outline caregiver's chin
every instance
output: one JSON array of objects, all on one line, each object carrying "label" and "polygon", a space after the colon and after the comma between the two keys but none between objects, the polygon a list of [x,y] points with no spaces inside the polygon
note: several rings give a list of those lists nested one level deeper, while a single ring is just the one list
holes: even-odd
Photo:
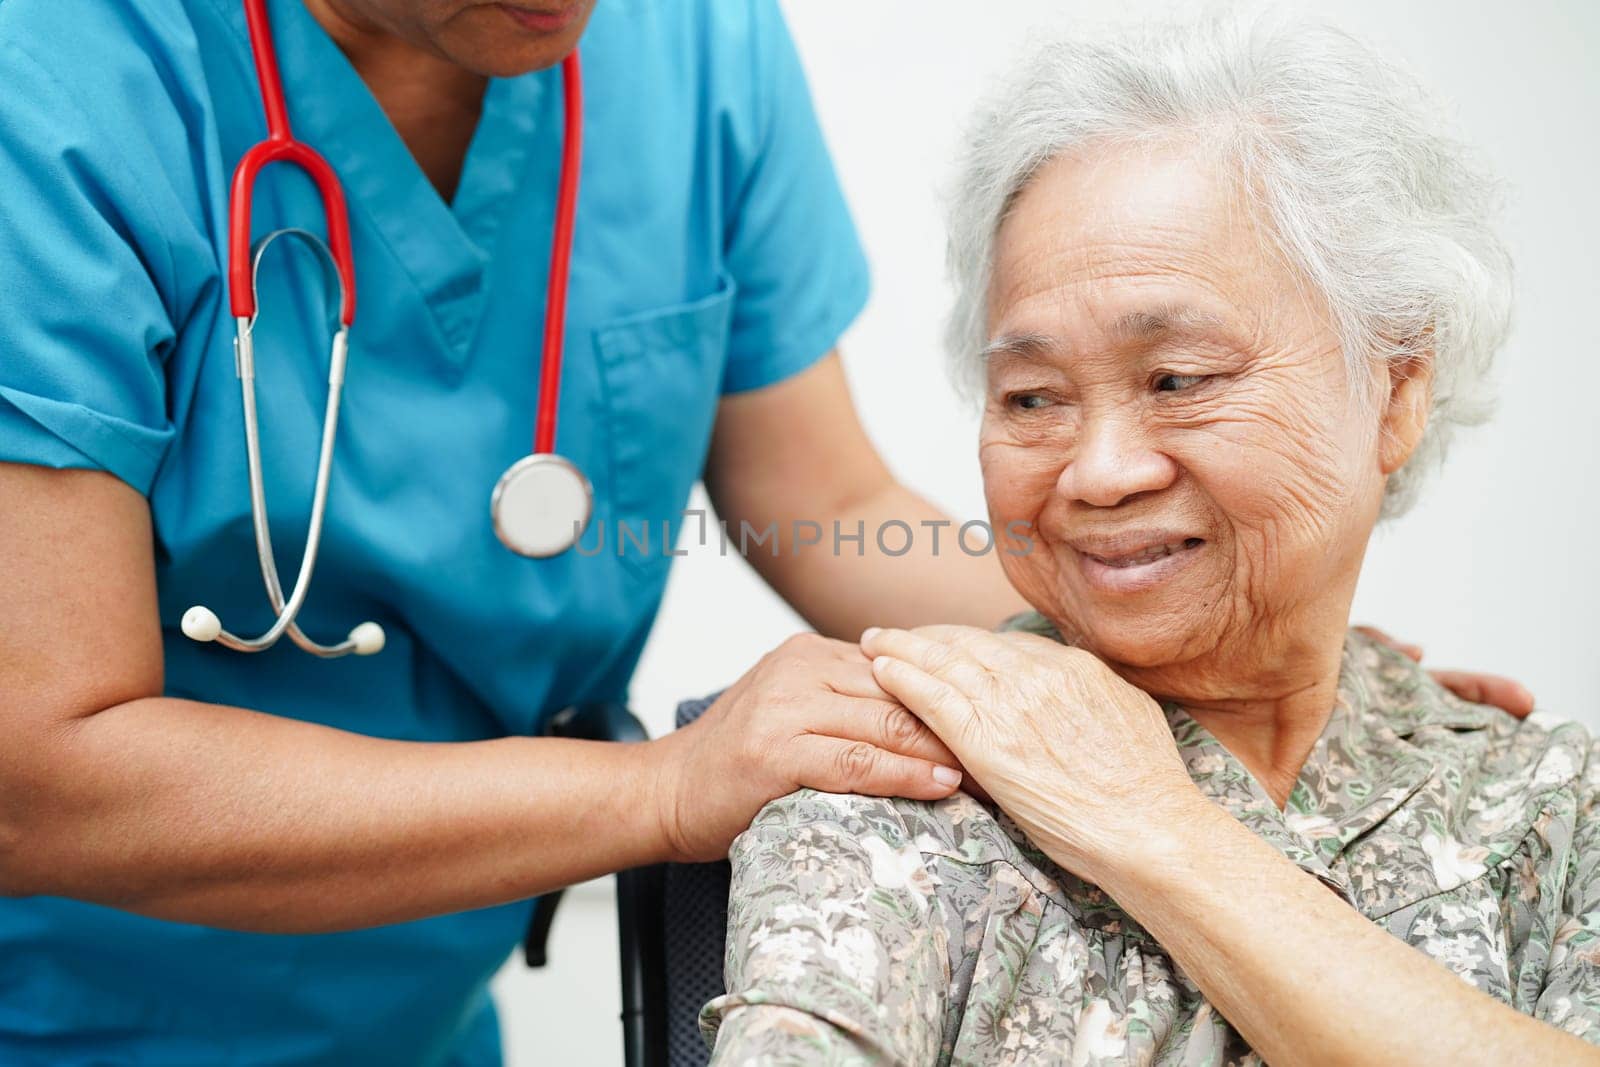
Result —
[{"label": "caregiver's chin", "polygon": [[1388,476],[1405,464],[1425,428],[1431,367],[1426,349],[1399,363],[1344,360],[1327,308],[1274,248],[1230,171],[1176,137],[1170,142],[1063,155],[1050,163],[1018,194],[998,234],[988,313],[987,388],[981,454],[992,522],[1028,521],[1038,533],[1034,552],[1003,556],[1011,581],[1048,617],[1076,625],[1082,644],[1152,695],[1178,697],[1204,722],[1208,709],[1255,712],[1316,735],[1331,703],[1345,627],[1369,533],[1378,517]]}]

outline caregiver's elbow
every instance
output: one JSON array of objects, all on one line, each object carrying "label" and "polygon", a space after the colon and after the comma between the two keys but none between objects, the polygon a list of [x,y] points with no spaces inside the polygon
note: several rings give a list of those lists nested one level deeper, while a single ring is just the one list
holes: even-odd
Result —
[{"label": "caregiver's elbow", "polygon": [[73,798],[68,794],[80,769],[74,767],[70,746],[74,743],[76,716],[67,716],[54,709],[18,713],[14,707],[0,721],[7,742],[0,754],[0,897],[11,898],[38,895],[60,895],[64,877],[70,873],[60,869],[63,854],[70,856],[76,850],[61,846],[82,830],[65,827],[59,813],[71,808]]},{"label": "caregiver's elbow", "polygon": [[30,848],[30,842],[37,839],[23,810],[26,799],[17,795],[18,791],[8,777],[0,778],[0,897],[10,898],[36,895],[42,891],[40,873],[34,870],[29,858],[37,849]]}]

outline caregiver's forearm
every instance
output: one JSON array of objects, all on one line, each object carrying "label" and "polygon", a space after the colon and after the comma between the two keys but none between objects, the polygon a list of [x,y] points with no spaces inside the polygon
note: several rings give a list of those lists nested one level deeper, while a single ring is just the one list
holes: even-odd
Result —
[{"label": "caregiver's forearm", "polygon": [[[848,501],[822,523],[821,541],[771,561],[751,557],[771,585],[821,634],[854,641],[869,626],[911,627],[939,623],[956,623],[990,628],[1028,606],[1006,579],[999,562],[1001,551],[1023,549],[1000,530],[985,549],[986,533],[975,527],[968,531],[965,551],[957,539],[963,521],[952,518],[900,483],[889,480],[871,495]],[[860,530],[863,540],[834,542],[834,523],[842,533],[854,537]],[[886,548],[901,555],[890,555],[877,543],[880,528]]]},{"label": "caregiver's forearm", "polygon": [[1101,875],[1100,884],[1166,948],[1212,1004],[1266,1061],[1280,1067],[1315,1064],[1502,1065],[1510,1063],[1600,1063],[1600,1050],[1493,999],[1374,924],[1214,804],[1200,799],[1190,817],[1152,834],[1115,872]]},{"label": "caregiver's forearm", "polygon": [[516,900],[665,855],[659,820],[653,813],[649,746],[522,738],[451,744],[381,740],[247,710],[166,698],[146,698],[48,726],[26,740],[28,760],[10,761],[0,791],[0,886],[10,895],[50,894],[89,900],[172,920],[274,932],[330,931],[399,921]]}]

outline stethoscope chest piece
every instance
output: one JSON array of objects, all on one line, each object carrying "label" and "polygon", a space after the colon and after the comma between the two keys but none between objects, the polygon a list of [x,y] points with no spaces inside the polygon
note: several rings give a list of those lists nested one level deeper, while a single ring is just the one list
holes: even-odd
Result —
[{"label": "stethoscope chest piece", "polygon": [[563,457],[550,453],[535,453],[520,460],[504,473],[494,488],[491,500],[491,515],[494,529],[501,542],[512,551],[530,558],[549,558],[565,552],[577,542],[586,528],[592,513],[593,493],[589,481],[575,465]]}]

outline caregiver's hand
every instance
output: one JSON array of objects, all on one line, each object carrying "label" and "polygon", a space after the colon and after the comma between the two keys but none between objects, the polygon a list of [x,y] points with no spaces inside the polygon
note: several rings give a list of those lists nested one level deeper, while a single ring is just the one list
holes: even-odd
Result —
[{"label": "caregiver's hand", "polygon": [[873,677],[933,729],[975,778],[1040,848],[1066,869],[1099,885],[1122,845],[1158,820],[1179,818],[1187,805],[1206,802],[1188,776],[1161,709],[1154,699],[1121,679],[1092,654],[1034,635],[955,626],[929,626],[913,630],[869,629],[859,644],[873,659]]},{"label": "caregiver's hand", "polygon": [[[1460,699],[1470,702],[1491,705],[1519,718],[1525,718],[1535,709],[1535,696],[1521,683],[1507,677],[1477,672],[1454,670],[1430,669],[1429,674],[1433,679]],[[1423,659],[1423,651],[1420,646],[1399,640],[1374,626],[1356,625],[1356,630],[1417,662]]]},{"label": "caregiver's hand", "polygon": [[655,742],[662,831],[677,862],[700,862],[724,858],[734,837],[744,830],[765,803],[805,786],[825,791],[932,800],[954,793],[962,778],[952,754],[924,724],[875,682],[870,662],[854,644],[802,633],[785,641],[730,687],[696,722]]}]

